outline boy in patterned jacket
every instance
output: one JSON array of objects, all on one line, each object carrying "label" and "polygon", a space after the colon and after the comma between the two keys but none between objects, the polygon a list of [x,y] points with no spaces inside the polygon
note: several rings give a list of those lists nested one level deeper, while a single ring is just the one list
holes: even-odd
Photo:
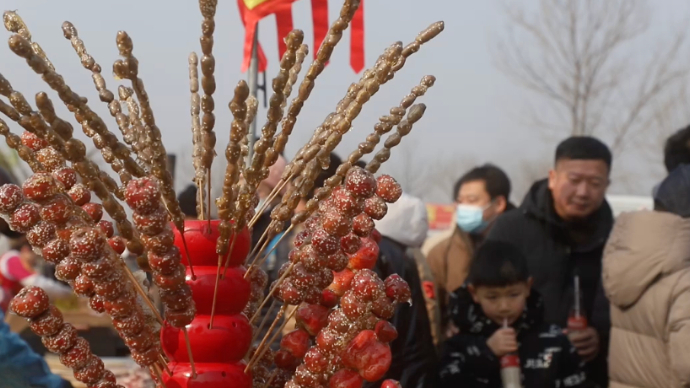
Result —
[{"label": "boy in patterned jacket", "polygon": [[441,388],[472,387],[503,388],[501,373],[501,357],[508,355],[517,355],[520,361],[521,383],[523,388],[538,388],[587,387],[584,365],[562,328],[543,322],[543,308],[541,297],[531,288],[532,280],[528,273],[526,261],[518,249],[508,243],[488,241],[476,252],[466,284],[451,294],[449,303],[450,317],[461,332],[447,340],[444,346],[440,367]]}]

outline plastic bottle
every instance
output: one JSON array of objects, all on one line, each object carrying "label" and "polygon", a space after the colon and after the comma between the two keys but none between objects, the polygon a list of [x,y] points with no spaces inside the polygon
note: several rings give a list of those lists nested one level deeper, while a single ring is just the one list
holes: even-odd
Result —
[{"label": "plastic bottle", "polygon": [[[521,383],[521,379],[520,360],[517,352],[516,352],[505,355],[500,358],[501,366],[501,376],[504,388],[522,388]],[[503,328],[508,328],[507,320],[504,320]]]},{"label": "plastic bottle", "polygon": [[572,309],[568,318],[567,325],[568,332],[576,332],[584,330],[588,325],[587,318],[583,312],[581,306],[581,291],[580,286],[579,275],[576,274],[574,277],[574,304]]}]

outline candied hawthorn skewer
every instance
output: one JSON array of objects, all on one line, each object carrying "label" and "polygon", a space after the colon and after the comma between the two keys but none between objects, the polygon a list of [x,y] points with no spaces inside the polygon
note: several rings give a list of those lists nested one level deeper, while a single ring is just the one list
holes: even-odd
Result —
[{"label": "candied hawthorn skewer", "polygon": [[[122,114],[120,104],[115,98],[114,93],[107,89],[105,80],[101,73],[101,67],[87,51],[83,41],[79,37],[77,30],[72,23],[65,21],[62,26],[63,36],[70,41],[84,68],[91,71],[94,84],[99,94],[100,100],[108,105],[109,111],[111,115],[115,119],[118,127],[124,136],[128,131],[128,117]],[[125,168],[124,163],[132,163],[131,159],[126,159],[125,153],[121,149],[122,145],[117,140],[114,134],[106,130],[97,131],[96,129],[85,125],[84,130],[88,137],[92,138],[97,148],[100,149],[107,163],[119,174],[122,184],[126,185],[132,177],[128,170],[136,170],[140,165],[134,165],[129,169]],[[116,147],[117,153],[110,147]]]},{"label": "candied hawthorn skewer", "polygon": [[108,130],[106,125],[100,117],[90,109],[85,99],[70,89],[65,83],[64,79],[52,69],[47,66],[45,61],[31,50],[29,42],[20,35],[16,34],[9,38],[10,49],[17,55],[25,59],[34,72],[41,75],[45,82],[56,91],[62,100],[74,113],[77,120],[85,130],[87,137],[90,132],[89,128],[99,135],[104,142],[132,175],[137,176],[145,174],[144,169],[131,158],[129,148],[120,142],[115,135]]},{"label": "candied hawthorn skewer", "polygon": [[[98,311],[105,311],[112,316],[114,326],[130,349],[136,362],[145,367],[157,361],[158,350],[153,334],[145,323],[145,319],[141,308],[136,302],[136,295],[131,289],[131,285],[125,281],[118,255],[109,247],[102,232],[89,221],[73,216],[76,208],[69,197],[60,193],[60,184],[49,173],[38,173],[26,180],[23,188],[10,184],[0,187],[0,211],[5,216],[9,215],[9,226],[17,231],[27,232],[34,228],[40,229],[31,243],[37,248],[42,248],[42,256],[48,261],[56,264],[56,277],[69,283],[77,293],[91,298],[90,305]],[[25,201],[24,194],[29,199],[37,203]]]},{"label": "candied hawthorn skewer", "polygon": [[[152,166],[151,173],[160,181],[160,191],[167,210],[173,223],[181,235],[188,259],[192,277],[195,278],[191,256],[189,254],[184,234],[184,215],[175,194],[171,173],[167,167],[167,153],[162,141],[160,129],[157,127],[148,96],[142,81],[138,76],[138,60],[132,55],[133,49],[133,41],[126,32],[120,31],[117,35],[117,44],[120,54],[124,59],[117,60],[113,65],[113,72],[121,78],[128,79],[132,82],[132,87],[139,100],[142,119],[146,127],[146,131],[151,140],[151,149],[152,155],[151,162]],[[140,178],[144,175],[134,175]],[[202,60],[202,69],[204,64]]]},{"label": "candied hawthorn skewer", "polygon": [[[367,71],[360,81],[355,98],[350,102],[347,96],[339,103],[335,114],[330,114],[322,125],[323,135],[317,135],[318,129],[312,138],[318,137],[319,141],[308,149],[311,150],[315,147],[319,150],[316,159],[301,165],[306,166],[300,174],[301,178],[299,186],[291,187],[283,198],[283,203],[272,212],[271,216],[276,222],[266,230],[267,242],[281,229],[281,224],[291,218],[300,198],[306,196],[313,186],[314,181],[319,172],[317,168],[327,169],[330,158],[330,154],[340,142],[344,134],[350,129],[352,121],[356,118],[363,106],[378,90],[380,84],[384,82],[392,66],[400,55],[403,46],[398,42],[387,48],[376,64],[373,71]],[[293,163],[283,174],[286,179],[285,174],[297,174],[295,167],[301,164]],[[293,218],[291,226],[304,222],[305,219]],[[299,151],[297,158],[303,157]]]},{"label": "candied hawthorn skewer", "polygon": [[197,377],[186,326],[190,324],[194,318],[196,309],[189,285],[185,282],[186,276],[185,266],[181,262],[181,253],[174,245],[174,235],[169,222],[169,215],[161,200],[161,190],[158,181],[151,177],[132,179],[125,190],[127,203],[134,212],[133,218],[136,226],[142,235],[142,239],[148,250],[149,263],[153,271],[153,281],[160,288],[161,298],[165,308],[165,319],[172,326],[181,329],[185,336],[193,378]]},{"label": "candied hawthorn skewer", "polygon": [[[215,105],[213,95],[216,89],[216,82],[214,74],[215,70],[215,59],[213,55],[213,49],[214,43],[213,36],[215,29],[215,17],[218,0],[199,0],[199,6],[203,19],[201,26],[202,35],[200,39],[200,43],[202,51],[201,64],[201,69],[202,75],[201,84],[204,94],[201,98],[201,110],[203,114],[201,121],[201,138],[203,150],[200,161],[206,175],[207,191],[207,217],[210,223],[211,213],[211,206],[210,202],[211,196],[211,168],[215,154],[216,136],[213,131],[215,124],[215,117],[213,113]],[[203,186],[198,189],[203,190]]]},{"label": "candied hawthorn skewer", "polygon": [[109,388],[125,388],[121,385],[117,385],[115,375],[105,368],[103,361],[91,351],[89,344],[86,340],[78,336],[77,331],[68,323],[64,323],[62,313],[49,303],[48,296],[40,287],[25,287],[13,298],[10,304],[10,310],[15,314],[27,319],[30,323],[30,328],[36,335],[40,336],[43,343],[50,352],[58,354],[60,363],[73,370],[74,378],[90,387]]},{"label": "candied hawthorn skewer", "polygon": [[[314,79],[323,69],[325,62],[317,63],[321,57],[322,49],[332,51],[332,47],[324,48],[325,44],[332,41],[334,45],[340,38],[342,31],[337,29],[342,26],[340,18],[331,28],[329,35],[317,54],[317,60],[313,62],[300,87],[300,95],[293,101],[287,114],[282,123],[282,130],[274,144],[277,153],[282,152],[296,121],[296,116],[300,111],[305,100],[313,88]],[[414,41],[403,48],[400,57],[392,68],[384,83],[393,78],[394,74],[402,68],[409,56],[419,51],[422,45],[434,38],[444,30],[444,22],[436,22],[429,26],[416,37]],[[297,170],[296,168],[303,152],[315,143],[318,138],[323,135],[324,126],[320,126],[309,141],[300,150],[284,172],[280,182],[270,195],[274,197],[292,177],[300,173],[301,169]],[[353,84],[348,91],[348,99],[341,100],[338,106],[343,108],[354,98],[353,93],[357,92],[362,88],[357,84]],[[383,60],[383,55],[377,60],[377,64]],[[354,6],[354,10],[359,6],[358,2]],[[325,56],[330,57],[329,51]],[[344,14],[341,10],[341,19]],[[327,118],[326,123],[332,119]],[[343,11],[348,5],[343,6]],[[313,70],[319,73],[312,73]],[[302,95],[303,91],[306,95]]]},{"label": "candied hawthorn skewer", "polygon": [[5,11],[3,15],[3,21],[6,29],[11,32],[20,34],[31,43],[31,47],[35,54],[44,59],[44,60],[51,69],[55,69],[53,65],[48,59],[45,53],[38,43],[32,41],[32,37],[28,28],[19,15],[14,11]]},{"label": "candied hawthorn skewer", "polygon": [[206,179],[205,170],[202,161],[204,152],[203,141],[203,136],[201,130],[200,108],[201,104],[199,93],[198,60],[198,55],[193,51],[189,56],[188,60],[189,66],[190,94],[190,106],[193,152],[194,181],[200,190],[197,190],[197,212],[198,218],[203,220],[206,214],[204,209],[205,201],[205,197],[203,188],[206,187],[205,181]]},{"label": "candied hawthorn skewer", "polygon": [[[86,149],[83,143],[77,139],[71,137],[72,130],[71,125],[56,116],[52,103],[45,93],[41,92],[36,95],[36,102],[41,114],[50,124],[50,127],[36,113],[32,111],[28,103],[19,92],[14,91],[8,81],[0,75],[0,93],[9,97],[11,102],[18,110],[14,112],[21,117],[20,124],[26,129],[45,139],[50,145],[72,163],[74,168],[101,200],[106,211],[116,222],[120,235],[127,240],[127,250],[140,257],[143,252],[143,247],[127,218],[123,208],[113,197],[111,192],[118,194],[117,185],[92,162],[86,158]],[[147,263],[137,260],[142,269],[148,270]]]}]

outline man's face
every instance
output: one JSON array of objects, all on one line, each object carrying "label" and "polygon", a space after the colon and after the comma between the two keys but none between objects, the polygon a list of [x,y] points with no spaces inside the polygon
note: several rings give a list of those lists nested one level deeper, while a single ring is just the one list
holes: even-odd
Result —
[{"label": "man's face", "polygon": [[604,200],[609,183],[609,170],[605,162],[601,160],[573,160],[565,159],[557,162],[555,168],[549,172],[549,185],[554,201],[554,208],[560,217],[567,221],[583,219],[589,216],[599,209]]},{"label": "man's face", "polygon": [[461,185],[456,201],[457,204],[476,206],[484,209],[484,220],[491,220],[497,216],[505,210],[506,203],[504,197],[499,197],[492,203],[491,195],[487,192],[484,180],[468,181]]},{"label": "man's face", "polygon": [[510,326],[520,317],[524,310],[527,298],[529,297],[532,280],[530,279],[526,282],[518,283],[504,287],[498,287],[482,286],[474,287],[470,285],[469,290],[475,303],[479,304],[487,317],[498,325],[503,325],[505,320]]}]

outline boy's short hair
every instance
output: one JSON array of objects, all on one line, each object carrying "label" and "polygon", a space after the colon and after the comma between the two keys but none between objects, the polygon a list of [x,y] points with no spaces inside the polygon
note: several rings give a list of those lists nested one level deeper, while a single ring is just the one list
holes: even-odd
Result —
[{"label": "boy's short hair", "polygon": [[530,276],[528,271],[526,259],[519,249],[510,243],[498,241],[486,241],[475,253],[470,269],[467,281],[475,287],[483,286],[492,287],[504,287],[518,283],[527,282]]}]

